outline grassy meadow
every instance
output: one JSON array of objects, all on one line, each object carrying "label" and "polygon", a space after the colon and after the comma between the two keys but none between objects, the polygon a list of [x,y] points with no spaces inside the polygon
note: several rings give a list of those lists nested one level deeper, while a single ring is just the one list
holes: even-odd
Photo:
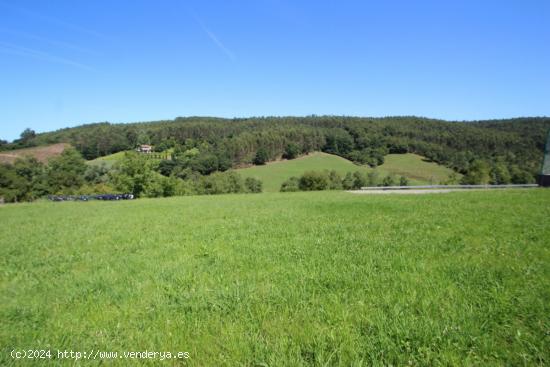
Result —
[{"label": "grassy meadow", "polygon": [[[348,160],[338,156],[320,152],[316,152],[296,159],[271,162],[262,166],[254,166],[237,170],[244,177],[253,177],[262,180],[264,184],[264,192],[277,192],[284,181],[293,176],[299,176],[308,171],[336,170],[342,176],[349,172],[360,171],[368,172],[373,170],[367,166],[359,166]],[[432,182],[437,183],[445,181],[453,171],[450,169],[432,162],[426,162],[421,156],[414,154],[390,154],[385,156],[385,163],[376,169],[382,177],[389,174],[402,175],[410,179],[410,185],[420,185]]]},{"label": "grassy meadow", "polygon": [[[45,202],[0,206],[0,244],[2,252],[0,267],[0,365],[59,365],[59,360],[12,360],[8,353],[14,348],[126,351],[188,351],[190,359],[163,361],[162,365],[219,366],[343,366],[402,365],[548,365],[550,359],[550,190],[535,189],[417,195],[356,195],[343,192],[315,192],[183,197],[115,202]],[[159,365],[159,360],[103,361],[106,365]],[[100,361],[64,361],[68,365],[101,365]]]}]

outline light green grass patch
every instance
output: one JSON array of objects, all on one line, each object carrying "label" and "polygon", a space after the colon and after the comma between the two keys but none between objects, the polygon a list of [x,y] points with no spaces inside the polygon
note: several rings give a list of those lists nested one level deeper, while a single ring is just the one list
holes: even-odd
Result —
[{"label": "light green grass patch", "polygon": [[129,152],[134,152],[132,151],[122,151],[120,152],[115,153],[105,156],[96,158],[96,159],[88,161],[87,163],[93,165],[97,165],[104,164],[109,167],[110,167],[123,158],[126,153]]},{"label": "light green grass patch", "polygon": [[[433,162],[427,161],[424,157],[414,154],[409,153],[407,154],[390,154],[385,157],[384,164],[377,169],[382,173],[391,173],[404,176],[419,184],[430,184],[428,183],[438,184],[447,180],[454,171],[451,169]],[[462,175],[456,173],[459,179]]]}]

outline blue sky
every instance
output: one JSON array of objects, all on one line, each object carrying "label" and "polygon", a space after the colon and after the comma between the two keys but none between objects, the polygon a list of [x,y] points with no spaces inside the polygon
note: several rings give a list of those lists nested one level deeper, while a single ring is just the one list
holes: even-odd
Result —
[{"label": "blue sky", "polygon": [[91,122],[133,122],[199,115],[230,117],[325,114],[370,116],[413,115],[459,120],[550,115],[550,1],[433,0],[327,1],[273,0],[227,1],[24,1],[0,1],[0,138],[12,140],[27,126],[41,132]]}]

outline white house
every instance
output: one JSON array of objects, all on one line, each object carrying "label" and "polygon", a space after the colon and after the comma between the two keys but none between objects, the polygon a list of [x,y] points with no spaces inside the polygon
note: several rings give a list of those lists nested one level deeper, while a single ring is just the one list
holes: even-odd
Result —
[{"label": "white house", "polygon": [[153,151],[153,147],[151,145],[143,144],[136,148],[136,151],[143,153],[151,153]]}]

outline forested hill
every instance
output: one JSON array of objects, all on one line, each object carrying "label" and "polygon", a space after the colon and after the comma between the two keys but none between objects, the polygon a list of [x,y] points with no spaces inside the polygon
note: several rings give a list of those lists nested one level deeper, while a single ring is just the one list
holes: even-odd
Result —
[{"label": "forested hill", "polygon": [[213,170],[222,170],[243,164],[252,163],[255,159],[270,160],[285,156],[289,158],[312,151],[322,151],[339,155],[358,163],[374,166],[381,164],[385,155],[389,153],[417,153],[465,174],[480,165],[501,166],[509,172],[518,175],[524,175],[523,181],[531,181],[540,169],[546,136],[550,126],[550,118],[544,117],[465,122],[453,122],[415,117],[360,118],[356,117],[321,116],[303,117],[271,117],[232,119],[201,117],[178,118],[174,120],[123,124],[96,123],[39,134],[27,130],[20,139],[10,143],[3,142],[0,150],[4,150],[56,143],[70,143],[88,160],[120,151],[131,149],[142,143],[151,143],[159,152],[173,147],[182,150],[197,148],[204,160],[210,160]]}]

